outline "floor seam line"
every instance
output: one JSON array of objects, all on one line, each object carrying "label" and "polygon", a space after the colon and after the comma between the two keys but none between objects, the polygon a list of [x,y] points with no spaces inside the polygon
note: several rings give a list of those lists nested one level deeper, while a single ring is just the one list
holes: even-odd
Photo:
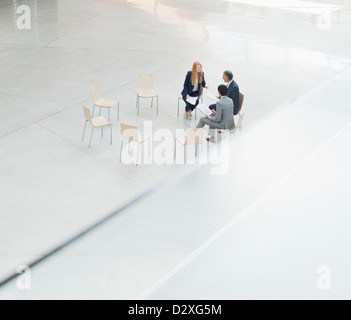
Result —
[{"label": "floor seam line", "polygon": [[245,209],[243,210],[234,218],[217,232],[204,243],[194,251],[185,259],[181,262],[153,285],[136,298],[136,300],[145,300],[165,283],[193,261],[199,256],[207,249],[227,232],[231,229],[242,219],[258,204],[274,191],[277,188],[285,182],[292,176],[302,168],[306,163],[327,146],[336,138],[340,135],[350,127],[351,127],[351,122],[350,122],[341,129],[320,146],[308,156],[298,165],[281,179],[273,185],[270,189],[265,192],[250,205]]}]

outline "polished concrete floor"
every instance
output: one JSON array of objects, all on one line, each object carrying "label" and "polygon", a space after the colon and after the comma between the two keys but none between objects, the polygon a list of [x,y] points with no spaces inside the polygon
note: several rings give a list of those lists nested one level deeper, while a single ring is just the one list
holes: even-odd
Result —
[{"label": "polished concrete floor", "polygon": [[[28,299],[45,298],[188,299],[313,298],[320,299],[349,298],[351,261],[348,256],[351,230],[349,187],[351,100],[349,85],[351,78],[351,5],[348,1],[253,0],[163,1],[159,0],[10,1],[0,1],[0,103],[2,114],[0,121],[0,195],[0,283],[14,275],[19,265],[30,265],[113,213],[112,218],[31,268],[31,290],[19,290],[17,278],[0,287],[0,299]],[[119,163],[120,136],[116,110],[112,110],[113,144],[96,132],[89,150],[88,141],[80,142],[84,123],[81,105],[92,108],[89,87],[100,81],[104,97],[121,101],[120,121],[138,125],[143,132],[145,121],[152,121],[153,130],[168,129],[174,131],[196,126],[195,120],[189,121],[176,116],[177,104],[185,74],[198,59],[203,65],[210,92],[215,93],[224,69],[231,69],[245,97],[244,109],[246,116],[243,130],[229,138],[229,168],[221,175],[215,175],[212,165],[153,164],[129,165]],[[140,117],[135,113],[137,73],[152,73],[160,100],[160,113],[157,117],[146,101],[142,101]],[[21,4],[30,8],[31,24],[29,30],[19,30],[17,9]],[[319,285],[326,275],[331,276],[331,285]]]}]

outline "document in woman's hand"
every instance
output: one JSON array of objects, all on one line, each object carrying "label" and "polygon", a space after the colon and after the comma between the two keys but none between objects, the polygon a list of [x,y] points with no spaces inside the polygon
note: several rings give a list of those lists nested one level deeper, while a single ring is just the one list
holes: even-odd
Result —
[{"label": "document in woman's hand", "polygon": [[198,98],[199,97],[195,97],[189,96],[186,101],[191,104],[194,105],[196,105]]}]

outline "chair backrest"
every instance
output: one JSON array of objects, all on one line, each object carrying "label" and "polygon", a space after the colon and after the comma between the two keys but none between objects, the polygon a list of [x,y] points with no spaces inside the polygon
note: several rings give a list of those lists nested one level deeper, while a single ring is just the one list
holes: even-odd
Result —
[{"label": "chair backrest", "polygon": [[132,141],[139,142],[141,141],[141,137],[139,132],[137,128],[137,126],[126,125],[126,124],[121,123],[121,136],[122,140]]},{"label": "chair backrest", "polygon": [[186,140],[186,144],[202,144],[205,138],[205,130],[204,128],[200,128],[192,129],[192,128],[187,130]]},{"label": "chair backrest", "polygon": [[239,92],[239,109],[238,113],[239,113],[241,112],[244,100],[244,96],[245,97],[242,93]]},{"label": "chair backrest", "polygon": [[98,101],[102,99],[100,87],[100,84],[98,83],[96,84],[91,87],[91,91],[93,102],[96,104]]},{"label": "chair backrest", "polygon": [[90,109],[89,109],[83,105],[83,110],[86,121],[90,121],[88,122],[92,123],[92,121]]},{"label": "chair backrest", "polygon": [[148,88],[152,88],[153,90],[153,75],[151,74],[139,74],[138,77],[138,89]]}]

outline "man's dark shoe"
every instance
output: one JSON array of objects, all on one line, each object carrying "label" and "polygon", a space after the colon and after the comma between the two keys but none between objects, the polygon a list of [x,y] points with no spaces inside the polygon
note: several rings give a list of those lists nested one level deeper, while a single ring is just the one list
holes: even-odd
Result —
[{"label": "man's dark shoe", "polygon": [[216,142],[215,138],[211,137],[206,138],[206,140],[213,143],[217,143]]}]

